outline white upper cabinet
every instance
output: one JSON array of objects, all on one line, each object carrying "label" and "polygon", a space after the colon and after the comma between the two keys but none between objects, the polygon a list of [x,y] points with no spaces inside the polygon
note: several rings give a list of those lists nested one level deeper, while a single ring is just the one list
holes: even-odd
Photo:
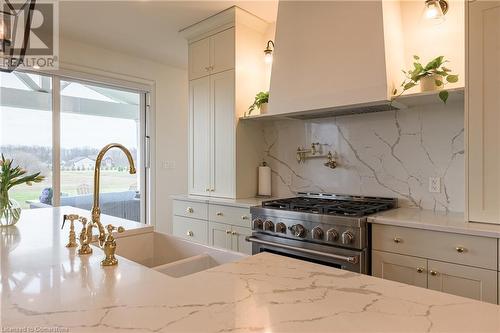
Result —
[{"label": "white upper cabinet", "polygon": [[215,35],[210,38],[210,45],[211,73],[214,74],[229,70],[234,69],[235,65],[235,28],[230,28]]},{"label": "white upper cabinet", "polygon": [[265,46],[264,32],[267,28],[267,23],[251,14],[236,7],[232,7],[180,32],[189,40],[189,72],[190,86],[189,99],[190,103],[189,150],[189,193],[193,194],[227,198],[255,197],[257,190],[257,169],[262,157],[263,144],[258,124],[240,124],[239,119],[253,101],[256,94],[266,89],[264,64],[262,51]]},{"label": "white upper cabinet", "polygon": [[189,78],[190,80],[199,78],[210,74],[210,64],[211,66],[210,57],[210,38],[206,38],[201,40],[194,42],[189,45]]},{"label": "white upper cabinet", "polygon": [[235,46],[235,28],[231,28],[189,44],[189,78],[190,80],[232,69],[235,67],[235,54],[234,50]]},{"label": "white upper cabinet", "polygon": [[476,1],[468,3],[468,54],[467,115],[466,119],[467,129],[467,170],[468,196],[467,201],[469,221],[500,224],[500,96],[500,1]]}]

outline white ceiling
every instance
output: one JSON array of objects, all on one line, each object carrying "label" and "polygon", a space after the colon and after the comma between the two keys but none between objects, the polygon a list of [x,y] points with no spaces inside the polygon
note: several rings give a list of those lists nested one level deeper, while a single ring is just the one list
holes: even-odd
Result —
[{"label": "white ceiling", "polygon": [[266,1],[147,1],[85,1],[60,1],[60,37],[70,39],[139,57],[182,68],[187,68],[187,41],[178,34],[179,30],[206,18],[234,5],[238,6],[260,17],[269,22],[276,22],[278,0]]}]

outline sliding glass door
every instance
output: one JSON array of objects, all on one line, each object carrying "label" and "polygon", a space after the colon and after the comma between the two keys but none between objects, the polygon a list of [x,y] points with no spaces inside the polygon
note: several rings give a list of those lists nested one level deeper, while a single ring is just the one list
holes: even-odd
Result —
[{"label": "sliding glass door", "polygon": [[106,155],[101,164],[100,207],[102,213],[130,220],[146,222],[146,168],[144,164],[144,151],[146,130],[145,107],[146,93],[113,86],[109,86],[53,76],[44,76],[15,72],[10,74],[2,73],[0,84],[0,151],[8,158],[13,158],[24,168],[31,172],[40,172],[47,177],[44,182],[30,186],[20,186],[12,191],[12,197],[22,205],[23,209],[49,207],[54,205],[67,206],[89,210],[92,206],[94,165],[96,157],[101,148],[110,143],[121,143],[132,153],[137,171],[136,175],[130,175],[128,161],[120,149],[112,149]]}]

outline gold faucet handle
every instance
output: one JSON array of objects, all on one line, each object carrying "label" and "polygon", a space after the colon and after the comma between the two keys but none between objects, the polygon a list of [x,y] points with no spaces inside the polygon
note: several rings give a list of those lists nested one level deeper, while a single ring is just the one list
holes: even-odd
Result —
[{"label": "gold faucet handle", "polygon": [[111,236],[113,231],[115,230],[119,233],[121,233],[125,231],[124,227],[121,226],[117,227],[113,226],[112,224],[108,224],[106,227],[107,231],[108,231],[108,235]]}]

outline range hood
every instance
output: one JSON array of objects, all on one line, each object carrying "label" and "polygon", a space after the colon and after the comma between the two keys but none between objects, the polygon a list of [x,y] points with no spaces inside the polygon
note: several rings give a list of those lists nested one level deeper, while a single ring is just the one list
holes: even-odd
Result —
[{"label": "range hood", "polygon": [[316,2],[280,1],[276,26],[275,49],[270,88],[269,114],[305,119],[358,113],[384,111],[399,107],[397,103],[391,104],[390,99],[395,81],[400,80],[400,70],[403,66],[403,51],[398,49],[397,41],[401,41],[400,28],[399,3],[394,1],[383,1],[320,1]]}]

